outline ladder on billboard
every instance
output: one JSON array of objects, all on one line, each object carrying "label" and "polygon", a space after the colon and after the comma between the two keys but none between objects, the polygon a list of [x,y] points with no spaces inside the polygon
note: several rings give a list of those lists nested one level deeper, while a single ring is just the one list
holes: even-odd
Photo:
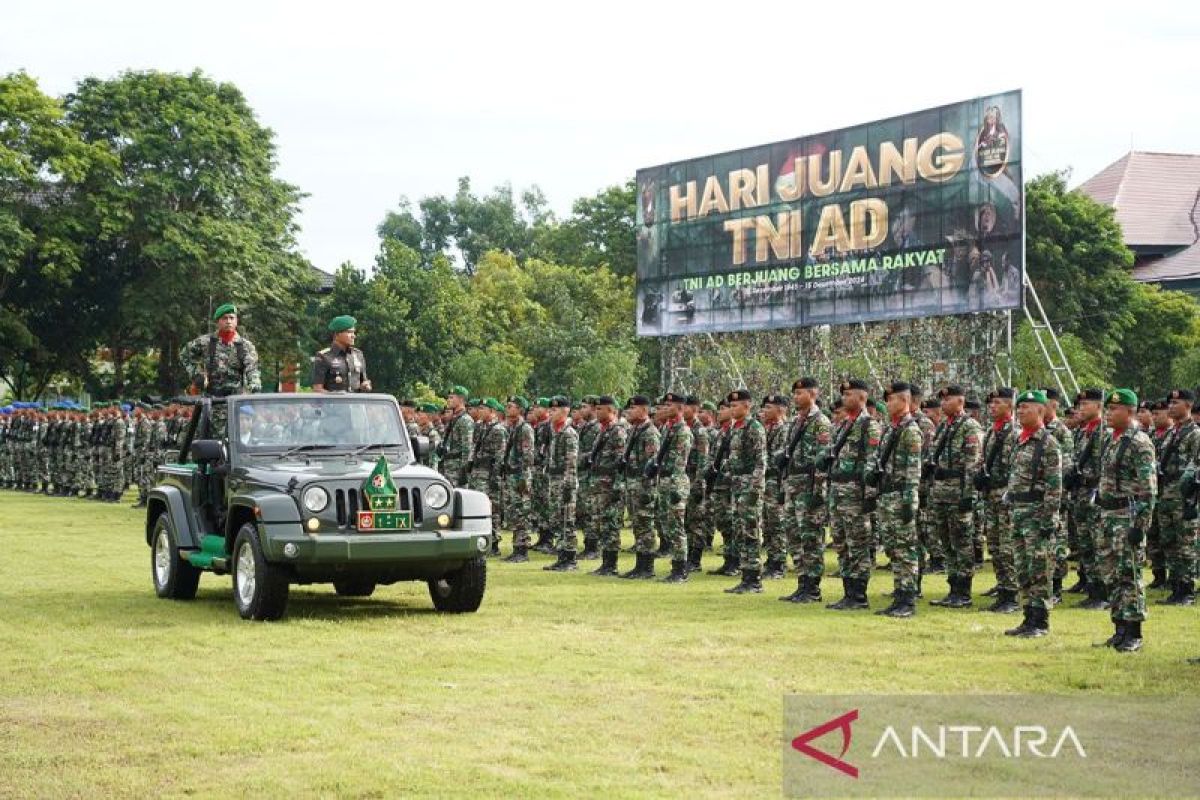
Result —
[{"label": "ladder on billboard", "polygon": [[1055,331],[1046,314],[1034,286],[1027,273],[1023,276],[1024,296],[1023,310],[1030,324],[1038,345],[1064,399],[1072,399],[1080,392],[1080,387]]}]

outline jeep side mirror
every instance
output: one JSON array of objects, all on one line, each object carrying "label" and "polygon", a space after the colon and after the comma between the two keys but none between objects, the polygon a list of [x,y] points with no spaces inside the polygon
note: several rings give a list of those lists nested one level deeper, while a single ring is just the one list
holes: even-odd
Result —
[{"label": "jeep side mirror", "polygon": [[224,455],[224,449],[221,441],[213,439],[199,439],[191,442],[190,451],[191,460],[198,464],[205,463],[215,463],[221,461]]},{"label": "jeep side mirror", "polygon": [[431,450],[430,441],[427,436],[420,435],[413,437],[413,448],[418,459],[425,458],[430,454]]}]

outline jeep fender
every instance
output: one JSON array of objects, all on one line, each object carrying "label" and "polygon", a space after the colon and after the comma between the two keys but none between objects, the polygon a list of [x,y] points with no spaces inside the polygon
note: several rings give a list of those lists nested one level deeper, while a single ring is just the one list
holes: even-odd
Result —
[{"label": "jeep fender", "polygon": [[468,531],[491,532],[492,505],[489,497],[485,493],[468,489],[455,488],[454,506],[458,525],[461,530]]},{"label": "jeep fender", "polygon": [[152,487],[148,495],[145,534],[147,544],[152,546],[152,540],[154,524],[160,514],[166,512],[179,547],[185,549],[200,549],[197,524],[190,514],[191,510],[182,493],[177,487],[166,485]]}]

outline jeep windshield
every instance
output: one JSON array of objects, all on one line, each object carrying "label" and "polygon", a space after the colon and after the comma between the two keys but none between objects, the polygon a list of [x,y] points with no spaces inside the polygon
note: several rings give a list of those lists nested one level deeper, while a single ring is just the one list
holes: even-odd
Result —
[{"label": "jeep windshield", "polygon": [[239,453],[270,455],[295,454],[304,456],[358,453],[375,459],[382,452],[391,459],[406,462],[411,461],[410,445],[397,406],[386,398],[370,398],[347,395],[297,395],[293,397],[238,398],[230,421],[233,437]]}]

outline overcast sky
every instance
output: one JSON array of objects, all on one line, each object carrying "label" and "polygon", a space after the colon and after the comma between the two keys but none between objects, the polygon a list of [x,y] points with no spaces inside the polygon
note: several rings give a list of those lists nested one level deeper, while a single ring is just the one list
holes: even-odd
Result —
[{"label": "overcast sky", "polygon": [[63,94],[85,75],[110,77],[125,69],[193,70],[239,85],[263,123],[276,131],[281,176],[310,194],[302,209],[300,243],[314,264],[330,272],[345,259],[369,267],[376,251],[375,227],[401,195],[454,194],[457,177],[468,174],[479,192],[508,181],[518,190],[537,183],[561,216],[575,198],[631,177],[638,167],[790,138],[1013,88],[1023,88],[1025,174],[1071,167],[1076,185],[1131,149],[1200,152],[1200,16],[1192,3],[919,3],[823,2],[669,3],[663,2],[437,3],[295,2],[54,2],[7,2],[0,20],[0,73],[24,68],[51,94]]}]

